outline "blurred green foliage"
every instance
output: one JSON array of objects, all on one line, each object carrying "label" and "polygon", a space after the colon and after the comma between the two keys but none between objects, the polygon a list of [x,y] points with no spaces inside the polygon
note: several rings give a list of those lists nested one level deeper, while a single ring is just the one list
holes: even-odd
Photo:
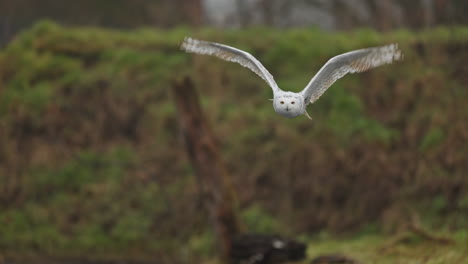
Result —
[{"label": "blurred green foliage", "polygon": [[253,205],[243,211],[241,216],[243,221],[247,226],[247,230],[251,232],[268,234],[276,234],[280,230],[280,226],[277,220],[272,216],[266,212],[265,212],[263,208],[257,205]]},{"label": "blurred green foliage", "polygon": [[[444,28],[416,33],[405,31],[382,34],[367,30],[344,33],[327,33],[312,29],[275,30],[263,28],[219,32],[213,29],[202,29],[195,32],[182,28],[166,31],[145,29],[129,32],[110,31],[97,28],[65,28],[50,22],[42,22],[17,36],[0,54],[0,249],[12,252],[33,251],[56,255],[69,255],[91,253],[95,256],[110,254],[133,256],[150,255],[166,262],[203,258],[213,253],[214,240],[209,219],[203,209],[197,180],[187,159],[179,134],[176,111],[170,94],[172,85],[187,76],[193,79],[200,94],[203,107],[222,144],[222,152],[239,194],[243,219],[251,232],[282,232],[311,235],[324,230],[334,235],[368,229],[393,232],[406,224],[413,213],[421,215],[422,221],[432,228],[446,229],[466,238],[466,224],[468,220],[467,173],[468,128],[467,91],[468,30],[464,28]],[[184,54],[178,47],[186,35],[228,44],[247,50],[263,62],[283,89],[299,91],[330,57],[350,50],[394,42],[399,43],[405,55],[405,61],[339,80],[324,96],[308,109],[313,122],[304,117],[288,120],[275,114],[270,103],[271,91],[263,81],[244,67],[209,57]]]}]

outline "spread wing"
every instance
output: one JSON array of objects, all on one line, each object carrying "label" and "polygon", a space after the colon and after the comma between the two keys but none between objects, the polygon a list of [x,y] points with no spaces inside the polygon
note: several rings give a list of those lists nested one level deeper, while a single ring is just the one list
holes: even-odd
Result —
[{"label": "spread wing", "polygon": [[182,43],[181,48],[187,52],[207,55],[211,55],[215,56],[224,60],[238,63],[243,66],[248,68],[259,76],[266,81],[273,90],[275,94],[279,89],[273,77],[263,65],[253,56],[249,53],[229,46],[217,43],[199,40],[194,39],[186,37]]},{"label": "spread wing", "polygon": [[304,97],[306,101],[306,104],[315,102],[335,81],[341,78],[348,73],[354,73],[361,72],[386,64],[392,63],[393,61],[402,59],[403,56],[396,43],[391,45],[357,50],[345,53],[334,57],[327,62],[311,80],[301,93]]}]

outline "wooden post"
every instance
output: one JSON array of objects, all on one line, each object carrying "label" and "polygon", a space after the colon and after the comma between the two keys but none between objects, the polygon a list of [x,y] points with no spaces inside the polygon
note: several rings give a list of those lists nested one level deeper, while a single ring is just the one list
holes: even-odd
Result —
[{"label": "wooden post", "polygon": [[183,134],[188,155],[200,182],[202,193],[207,198],[203,201],[214,222],[215,229],[219,242],[222,256],[226,261],[229,257],[231,252],[233,238],[240,233],[239,223],[235,208],[235,193],[224,163],[219,152],[218,141],[209,126],[208,122],[201,109],[198,96],[192,82],[189,78],[185,78],[181,83],[175,83],[173,86],[173,93],[178,112],[179,121]]}]

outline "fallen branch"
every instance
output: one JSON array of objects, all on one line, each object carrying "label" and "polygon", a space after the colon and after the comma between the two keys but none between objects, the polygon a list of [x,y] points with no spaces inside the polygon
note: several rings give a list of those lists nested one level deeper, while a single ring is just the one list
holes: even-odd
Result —
[{"label": "fallen branch", "polygon": [[426,240],[432,241],[440,244],[449,245],[453,244],[456,242],[452,239],[447,237],[440,236],[433,234],[428,231],[423,229],[422,227],[418,225],[410,224],[409,226],[409,230],[415,234],[419,235],[421,237]]}]

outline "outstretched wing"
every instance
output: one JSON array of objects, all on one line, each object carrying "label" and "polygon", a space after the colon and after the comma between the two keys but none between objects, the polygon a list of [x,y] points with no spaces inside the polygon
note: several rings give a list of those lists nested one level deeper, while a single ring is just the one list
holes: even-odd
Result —
[{"label": "outstretched wing", "polygon": [[362,49],[349,52],[336,56],[329,60],[311,80],[301,93],[304,97],[306,101],[306,104],[315,102],[335,81],[341,78],[348,73],[353,73],[362,72],[381,65],[392,63],[393,61],[402,59],[403,56],[396,43],[385,46]]},{"label": "outstretched wing", "polygon": [[199,40],[194,39],[186,37],[182,43],[181,48],[187,52],[208,55],[212,55],[220,58],[224,60],[238,63],[243,66],[248,68],[251,70],[267,82],[273,90],[274,93],[280,90],[275,81],[273,77],[263,65],[253,56],[249,53],[229,46],[217,43]]}]

